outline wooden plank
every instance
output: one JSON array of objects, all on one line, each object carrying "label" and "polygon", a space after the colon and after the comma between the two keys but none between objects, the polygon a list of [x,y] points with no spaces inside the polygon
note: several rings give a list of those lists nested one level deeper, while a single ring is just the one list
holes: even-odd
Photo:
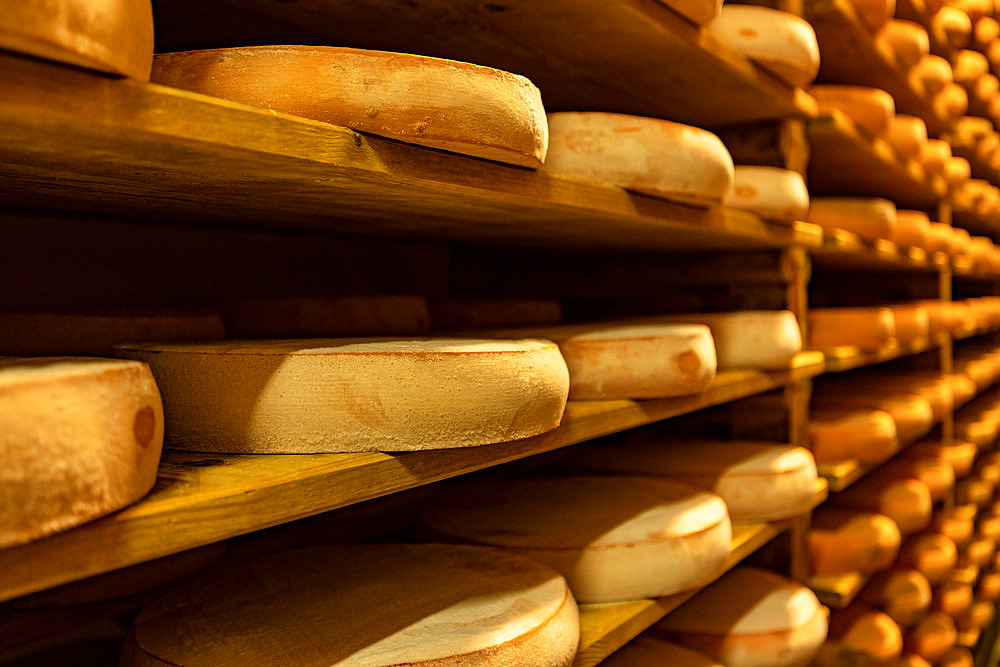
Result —
[{"label": "wooden plank", "polygon": [[826,358],[826,372],[842,372],[898,359],[904,357],[919,354],[941,346],[949,339],[940,336],[937,340],[924,340],[905,345],[893,343],[877,350],[871,351],[862,350],[854,346],[843,346],[832,348],[826,348],[822,350]]},{"label": "wooden plank", "polygon": [[811,157],[808,170],[808,182],[811,195],[847,195],[884,197],[896,203],[898,208],[931,210],[935,208],[947,192],[947,185],[941,176],[929,177],[921,165],[900,155],[888,142],[865,131],[844,115],[835,110],[808,122],[807,127],[811,148]]},{"label": "wooden plank", "polygon": [[[632,0],[610,3],[599,0],[508,0],[486,3],[475,0],[428,0],[402,3],[395,0],[299,0],[293,3],[276,3],[270,0],[228,0],[237,16],[252,11],[276,21],[276,32],[286,23],[313,35],[319,34],[330,44],[421,54],[477,63],[525,75],[538,85],[549,110],[595,110],[659,117],[702,126],[710,126],[815,114],[815,102],[810,96],[754,64],[707,31],[694,25],[657,0]],[[165,0],[156,4],[161,17],[157,37],[160,50],[180,50],[213,45],[206,33],[193,45],[187,35],[192,16],[200,16],[202,0]],[[237,44],[227,32],[228,21],[214,21],[215,44]],[[379,20],[358,20],[376,15]]]},{"label": "wooden plank", "polygon": [[702,209],[567,178],[362,135],[344,128],[233,104],[216,99],[129,80],[117,79],[1,53],[5,92],[0,101],[0,203],[31,208],[52,208],[222,224],[322,230],[343,233],[538,245],[660,249],[775,247],[819,243],[818,230],[766,223],[754,215],[715,207]]},{"label": "wooden plank", "polygon": [[916,89],[910,85],[903,67],[889,43],[882,36],[873,36],[848,0],[807,0],[805,7],[805,15],[815,29],[821,52],[821,63],[817,81],[821,83],[847,83],[876,87],[888,91],[894,98],[897,112],[917,116],[926,121],[930,136],[938,136],[948,129],[949,122],[937,114],[926,91]]},{"label": "wooden plank", "polygon": [[589,440],[593,438],[691,412],[773,389],[821,373],[823,365],[817,353],[803,353],[790,370],[781,372],[737,371],[721,373],[710,390],[693,396],[645,401],[571,401],[560,427],[548,433],[519,441],[471,448],[393,454],[225,455],[167,451],[161,464],[157,485],[148,497],[132,507],[89,524],[38,541],[0,551],[0,601],[326,511]]},{"label": "wooden plank", "polygon": [[826,229],[824,233],[823,247],[809,251],[814,266],[823,269],[850,269],[854,271],[899,271],[929,273],[937,272],[951,260],[943,253],[935,253],[930,257],[924,249],[912,247],[907,248],[883,239],[874,242],[865,240],[848,231]]}]

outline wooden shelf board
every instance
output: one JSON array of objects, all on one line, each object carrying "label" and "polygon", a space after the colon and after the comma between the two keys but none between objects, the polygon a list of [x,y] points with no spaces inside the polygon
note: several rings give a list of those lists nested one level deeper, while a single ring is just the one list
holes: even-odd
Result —
[{"label": "wooden shelf board", "polygon": [[[268,17],[278,24],[289,24],[328,43],[449,58],[503,69],[529,77],[542,91],[547,110],[595,110],[659,117],[702,126],[716,126],[815,114],[815,99],[750,61],[704,29],[698,27],[659,1],[609,3],[602,0],[507,0],[502,3],[484,3],[477,0],[435,0],[401,4],[395,0],[307,0],[277,4],[268,0],[227,0],[236,16],[250,11]],[[157,25],[159,50],[182,50],[215,44],[240,44],[228,33],[231,22],[218,19],[198,43],[191,43],[189,16],[200,15],[202,0],[162,0],[157,11],[177,17],[175,30],[166,25],[167,16]],[[358,21],[358,17],[378,16],[378,20]],[[584,35],[587,47],[580,47]]]},{"label": "wooden shelf board", "polygon": [[823,247],[809,251],[813,265],[818,268],[882,271],[900,271],[935,272],[948,265],[948,257],[941,253],[934,253],[930,255],[922,248],[900,246],[883,238],[874,242],[863,240],[854,233],[843,230],[824,229]]},{"label": "wooden shelf board", "polygon": [[854,7],[846,0],[808,0],[805,4],[805,16],[813,26],[820,46],[821,62],[817,83],[847,83],[870,86],[886,90],[894,97],[897,113],[917,116],[925,120],[930,136],[938,136],[949,128],[948,121],[936,113],[925,91],[916,89],[910,85],[903,67],[891,46],[880,36],[876,37],[863,23]]},{"label": "wooden shelf board", "polygon": [[932,209],[947,194],[947,185],[941,176],[929,177],[921,165],[902,156],[884,139],[870,135],[841,113],[835,110],[807,122],[811,154],[808,171],[809,194],[816,196],[832,195],[877,196],[892,200],[900,209]]},{"label": "wooden shelf board", "polygon": [[748,213],[716,207],[697,208],[600,185],[359,134],[348,129],[229,103],[217,99],[130,80],[106,77],[0,52],[6,93],[0,100],[0,203],[29,208],[47,208],[206,223],[323,230],[340,233],[525,245],[660,249],[766,248],[797,244],[819,246],[821,231],[813,225],[775,225]]},{"label": "wooden shelf board", "polygon": [[823,363],[818,353],[802,353],[789,370],[776,372],[734,371],[720,373],[711,389],[698,395],[646,401],[571,401],[560,426],[549,433],[519,441],[469,448],[392,454],[232,455],[171,451],[165,452],[155,489],[140,503],[103,519],[28,544],[0,550],[0,602],[65,583],[363,501],[530,456],[767,391],[822,373]]},{"label": "wooden shelf board", "polygon": [[843,346],[822,349],[826,359],[826,372],[842,372],[922,353],[943,345],[949,340],[949,335],[943,335],[934,340],[925,340],[905,345],[891,344],[877,350],[870,351],[862,350],[855,346]]},{"label": "wooden shelf board", "polygon": [[813,575],[805,584],[815,592],[821,603],[836,609],[846,608],[856,597],[871,578],[871,574],[858,572]]}]

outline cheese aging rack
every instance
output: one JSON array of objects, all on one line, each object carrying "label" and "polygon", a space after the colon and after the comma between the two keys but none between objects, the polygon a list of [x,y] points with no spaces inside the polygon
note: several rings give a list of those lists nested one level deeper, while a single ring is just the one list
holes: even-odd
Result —
[{"label": "cheese aging rack", "polygon": [[[152,309],[238,297],[416,293],[428,298],[554,299],[581,321],[637,316],[696,303],[714,310],[791,310],[808,340],[809,313],[816,306],[1000,296],[1000,274],[956,257],[803,222],[786,223],[719,206],[689,206],[617,188],[411,145],[308,119],[0,51],[0,194],[5,242],[0,245],[0,311]],[[241,44],[288,43],[347,45],[455,58],[525,74],[540,87],[547,110],[593,109],[663,118],[704,127],[720,135],[737,164],[780,166],[803,173],[811,194],[881,197],[997,240],[1000,223],[963,206],[947,183],[840,113],[820,113],[815,99],[656,0],[610,3],[593,0],[398,3],[390,1],[156,0],[157,51]],[[808,447],[812,388],[886,368],[952,374],[975,353],[1000,347],[1000,329],[984,327],[952,331],[906,345],[805,349],[786,370],[722,370],[708,390],[695,395],[651,400],[571,400],[557,429],[531,438],[481,447],[390,454],[242,455],[164,450],[156,485],[147,498],[110,516],[0,552],[0,661],[31,644],[96,618],[127,618],[150,600],[149,594],[58,609],[25,608],[18,602],[76,581],[143,566],[156,560],[229,540],[231,553],[252,552],[298,522],[374,507],[372,523],[389,522],[393,500],[501,466],[554,467],[585,442],[662,422],[722,431],[730,439],[773,438]],[[951,129],[924,92],[913,88],[887,43],[871,34],[848,2],[777,0],[775,6],[812,22],[823,54],[848,42],[873,84],[893,92],[900,110],[921,117],[936,137]],[[850,605],[871,578],[863,574],[817,577],[809,573],[809,515],[734,528],[732,553],[718,575],[744,561],[771,564],[814,589],[822,603],[836,610]],[[596,665],[698,593],[581,607],[581,642],[575,665]],[[864,479],[881,465],[849,460],[821,466],[812,509]],[[958,638],[985,665],[996,633],[992,626]],[[957,405],[933,425],[933,438],[953,442],[962,406]],[[830,62],[820,79],[858,71],[858,64]],[[954,491],[940,506],[956,507]],[[992,382],[976,396],[994,396]],[[595,35],[582,49],[580,34]]]}]

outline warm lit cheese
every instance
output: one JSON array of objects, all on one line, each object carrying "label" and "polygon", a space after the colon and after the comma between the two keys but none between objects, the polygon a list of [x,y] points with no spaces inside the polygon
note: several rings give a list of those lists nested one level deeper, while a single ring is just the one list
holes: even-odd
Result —
[{"label": "warm lit cheese", "polygon": [[930,492],[926,484],[916,479],[882,479],[866,477],[845,490],[833,495],[828,502],[836,506],[862,511],[884,514],[895,521],[904,535],[921,530],[929,525],[931,521],[932,502]]},{"label": "warm lit cheese", "polygon": [[426,335],[431,329],[426,301],[423,297],[402,295],[375,295],[366,296],[253,298],[226,300],[221,307],[229,336],[236,338],[258,338],[399,335]]},{"label": "warm lit cheese", "polygon": [[234,564],[178,588],[145,608],[136,620],[122,652],[122,666],[201,664],[334,664],[346,666],[417,664],[566,667],[574,661],[579,639],[578,610],[564,579],[551,569],[522,556],[480,547],[400,544],[313,548],[276,554]]},{"label": "warm lit cheese", "polygon": [[980,49],[985,49],[1000,37],[1000,23],[993,16],[981,16],[973,23],[973,37],[972,41],[975,46]]},{"label": "warm lit cheese", "polygon": [[973,590],[971,585],[953,581],[949,581],[934,587],[932,604],[933,608],[955,618],[969,609],[973,601]]},{"label": "warm lit cheese", "polygon": [[510,341],[450,339],[306,339],[279,341],[236,341],[213,344],[141,344],[118,347],[119,355],[149,362],[162,392],[168,421],[167,444],[175,448],[236,453],[295,453],[353,451],[399,451],[473,446],[522,438],[550,430],[559,424],[569,389],[568,371],[555,342],[535,340]]},{"label": "warm lit cheese", "polygon": [[896,667],[934,667],[926,659],[918,655],[912,654],[901,655]]},{"label": "warm lit cheese", "polygon": [[951,646],[945,653],[935,667],[973,667],[974,663],[974,657],[970,649],[964,646]]},{"label": "warm lit cheese", "polygon": [[702,586],[711,581],[730,553],[731,525],[724,501],[714,494],[690,486],[656,478],[632,476],[573,476],[569,477],[510,479],[469,483],[451,490],[424,514],[424,523],[436,535],[510,549],[550,565],[566,577],[577,600],[586,602],[605,602],[664,596]]},{"label": "warm lit cheese", "polygon": [[960,9],[950,6],[944,6],[931,17],[930,32],[935,41],[940,44],[949,46],[953,49],[963,49],[968,45],[972,34],[972,22],[968,15]]},{"label": "warm lit cheese", "polygon": [[724,206],[749,211],[768,219],[773,219],[789,222],[806,219],[809,208],[809,195],[802,175],[794,171],[775,167],[759,166],[735,166],[734,188],[724,199]]},{"label": "warm lit cheese", "polygon": [[945,535],[933,532],[926,532],[909,537],[901,548],[897,563],[900,567],[913,569],[920,572],[932,583],[937,583],[943,580],[956,565],[958,557],[957,547],[954,541]]},{"label": "warm lit cheese", "polygon": [[867,463],[877,463],[885,460],[895,452],[899,444],[898,433],[895,421],[889,413],[880,410],[846,407],[837,408],[829,407],[821,410],[812,409],[808,425],[810,448],[817,462],[838,462],[854,458]]},{"label": "warm lit cheese", "polygon": [[841,346],[856,346],[864,350],[875,350],[895,342],[895,321],[891,309],[880,307],[845,307],[841,308],[811,308],[808,313],[809,346],[815,348],[821,348]]},{"label": "warm lit cheese", "polygon": [[890,200],[876,198],[828,197],[813,197],[810,203],[810,209],[807,221],[828,229],[841,229],[852,232],[866,239],[872,240],[889,238],[893,235],[896,224],[896,207]]},{"label": "warm lit cheese", "polygon": [[971,93],[974,97],[986,102],[990,101],[1000,93],[1000,79],[990,74],[984,74],[974,81]]},{"label": "warm lit cheese", "polygon": [[960,51],[954,56],[953,71],[953,76],[955,82],[962,83],[971,83],[989,72],[989,63],[985,55],[978,51],[965,49]]},{"label": "warm lit cheese", "polygon": [[976,599],[980,599],[989,602],[996,602],[1000,595],[1000,573],[996,572],[986,572],[981,575],[979,580],[976,585],[974,593]]},{"label": "warm lit cheese", "polygon": [[[952,235],[952,226],[945,223],[931,222],[927,238],[926,249],[930,252],[938,252],[949,253]],[[949,161],[949,169],[953,163],[953,161]],[[967,166],[968,161],[964,161]],[[961,157],[956,159],[962,160]]]},{"label": "warm lit cheese", "polygon": [[932,611],[917,625],[908,631],[904,639],[904,646],[906,651],[915,653],[936,664],[950,647],[956,642],[957,632],[953,618],[939,611]]},{"label": "warm lit cheese", "polygon": [[876,32],[888,21],[895,15],[896,4],[896,0],[851,0],[851,3],[855,8],[863,21],[871,31]]},{"label": "warm lit cheese", "polygon": [[893,303],[885,306],[893,312],[895,337],[900,344],[910,344],[925,340],[930,336],[929,316],[926,308],[919,304],[907,304]]},{"label": "warm lit cheese", "polygon": [[894,665],[901,653],[903,644],[902,634],[898,625],[886,614],[862,604],[855,603],[844,609],[831,609],[829,636],[819,653],[813,667],[843,667],[849,664],[882,665]]},{"label": "warm lit cheese", "polygon": [[894,568],[877,574],[868,582],[858,595],[858,600],[879,608],[888,615],[902,628],[914,625],[920,620],[931,604],[931,585],[923,574],[915,570]]},{"label": "warm lit cheese", "polygon": [[959,118],[967,113],[969,101],[967,91],[960,85],[952,83],[945,86],[943,90],[933,97],[932,102],[935,113],[946,118],[954,120]]},{"label": "warm lit cheese", "polygon": [[958,567],[967,567],[971,565],[981,568],[985,567],[992,561],[997,550],[995,541],[991,538],[979,535],[977,535],[967,544],[962,547],[959,552]]},{"label": "warm lit cheese", "polygon": [[911,67],[917,64],[923,56],[929,54],[930,50],[929,36],[925,28],[911,21],[890,19],[882,28],[879,34],[891,45],[903,67]]},{"label": "warm lit cheese", "polygon": [[835,84],[819,84],[811,87],[809,92],[817,100],[821,114],[835,108],[859,125],[878,135],[883,135],[888,131],[891,120],[895,115],[895,105],[892,96],[886,91],[870,87]]},{"label": "warm lit cheese", "polygon": [[262,108],[300,116],[402,141],[528,167],[538,167],[545,159],[548,138],[545,114],[539,91],[527,78],[499,70],[467,63],[415,55],[337,47],[303,46],[257,46],[158,54],[154,61],[152,78],[154,82]]},{"label": "warm lit cheese", "polygon": [[992,622],[995,612],[994,606],[991,602],[983,600],[975,600],[967,611],[957,617],[956,622],[957,629],[961,632],[967,632],[980,631]]},{"label": "warm lit cheese", "polygon": [[928,138],[925,122],[920,117],[897,114],[892,121],[886,137],[887,141],[906,159],[918,159]]},{"label": "warm lit cheese", "polygon": [[0,359],[0,508],[0,547],[23,543],[66,529],[118,510],[141,499],[154,485],[162,447],[164,422],[160,393],[146,364],[117,360],[45,357],[30,359]]},{"label": "warm lit cheese", "polygon": [[593,112],[559,112],[548,115],[550,134],[549,152],[543,170],[555,174],[618,187],[663,198],[699,204],[721,202],[733,186],[734,168],[729,152],[716,135],[701,129],[665,120],[618,114]]},{"label": "warm lit cheese", "polygon": [[957,481],[955,491],[956,502],[963,504],[973,504],[983,508],[992,503],[995,491],[995,485],[983,480],[975,478],[968,478]]},{"label": "warm lit cheese", "polygon": [[931,456],[941,458],[951,464],[955,472],[956,478],[961,478],[969,474],[975,458],[977,449],[974,444],[966,442],[955,442],[949,445],[939,440],[933,441],[923,441],[910,446],[900,452],[899,456],[905,458]]},{"label": "warm lit cheese", "polygon": [[740,566],[732,570],[655,625],[656,632],[718,660],[729,667],[798,667],[807,665],[816,654],[827,635],[827,614],[812,591],[797,582],[756,567]]},{"label": "warm lit cheese", "polygon": [[942,534],[954,541],[957,547],[965,546],[973,537],[975,529],[974,518],[974,510],[971,516],[967,507],[958,507],[949,509],[943,508],[936,511],[933,516],[931,530]]},{"label": "warm lit cheese", "polygon": [[[918,161],[931,176],[946,177],[946,166],[948,161],[952,156],[951,147],[948,142],[938,139],[928,139],[922,148]],[[910,245],[922,245],[925,241],[926,229],[924,227],[919,243],[913,243]],[[903,211],[897,211],[898,220],[901,224]],[[911,211],[907,214],[924,213],[917,211]],[[929,219],[923,214],[928,221],[929,226]]]},{"label": "warm lit cheese", "polygon": [[688,667],[726,667],[720,663],[704,655],[675,643],[668,642],[651,635],[641,635],[627,644],[600,663],[603,667],[662,667],[666,665],[674,665]]},{"label": "warm lit cheese", "polygon": [[100,2],[88,0],[18,0],[5,5],[3,21],[0,25],[0,48],[99,71],[145,80],[149,79],[154,47],[153,13],[150,0],[115,0]]},{"label": "warm lit cheese", "polygon": [[969,162],[965,158],[957,157],[953,157],[946,162],[946,178],[949,184],[954,188],[958,187],[968,181],[971,177],[971,167]]},{"label": "warm lit cheese", "polygon": [[709,30],[725,42],[751,59],[757,62],[795,86],[804,87],[811,83],[818,73],[820,53],[815,33],[810,24],[803,19],[790,13],[761,6],[727,4],[723,5],[720,16],[709,26]]},{"label": "warm lit cheese", "polygon": [[851,511],[824,505],[813,512],[811,527],[808,540],[812,572],[818,574],[831,574],[853,572],[873,572],[885,569],[892,564],[900,550],[901,536],[897,525],[892,519],[880,514]]},{"label": "warm lit cheese", "polygon": [[893,460],[869,474],[868,478],[881,480],[904,479],[916,479],[926,484],[933,501],[941,500],[952,491],[955,483],[954,470],[949,463],[939,458],[933,457]]},{"label": "warm lit cheese", "polygon": [[925,54],[908,71],[908,76],[911,81],[919,82],[920,86],[930,95],[936,95],[943,91],[946,86],[953,82],[953,73],[951,65],[947,60],[937,55]]},{"label": "warm lit cheese", "polygon": [[586,468],[607,472],[664,477],[710,490],[723,498],[734,522],[757,522],[777,520],[803,514],[811,508],[815,494],[817,474],[813,455],[805,448],[773,443],[740,441],[731,442],[691,440],[665,441],[637,433],[626,435],[625,441],[591,445],[582,449],[578,462]]},{"label": "warm lit cheese", "polygon": [[873,390],[867,388],[862,381],[855,388],[842,384],[818,386],[814,393],[813,405],[819,415],[825,408],[841,406],[852,406],[856,408],[866,408],[884,411],[891,415],[895,423],[899,440],[908,443],[913,441],[929,432],[934,422],[934,411],[929,401],[921,395],[910,393],[889,393],[877,389]]}]

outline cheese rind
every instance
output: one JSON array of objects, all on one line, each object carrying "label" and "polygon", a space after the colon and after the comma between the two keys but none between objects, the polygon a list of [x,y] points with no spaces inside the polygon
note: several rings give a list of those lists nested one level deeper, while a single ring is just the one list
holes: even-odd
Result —
[{"label": "cheese rind", "polygon": [[951,64],[939,55],[925,54],[911,68],[908,73],[909,77],[919,82],[925,91],[930,95],[936,95],[943,91],[946,86],[953,82],[953,74]]},{"label": "cheese rind", "polygon": [[830,629],[828,639],[820,651],[814,667],[841,667],[844,663],[841,656],[848,656],[852,663],[875,665],[894,665],[903,648],[903,639],[899,626],[886,614],[860,603],[855,603],[844,609],[831,610]]},{"label": "cheese rind", "polygon": [[803,19],[790,13],[760,6],[724,4],[719,16],[708,28],[725,42],[751,59],[763,65],[793,85],[803,87],[815,80],[819,67],[819,49],[815,33],[810,24]]},{"label": "cheese rind", "polygon": [[929,36],[925,28],[911,21],[895,19],[890,19],[882,27],[879,34],[892,46],[901,64],[905,67],[911,67],[917,64],[923,56],[930,53],[930,45]]},{"label": "cheese rind", "polygon": [[888,308],[876,307],[844,307],[842,308],[820,308],[810,309],[808,316],[809,346],[818,348],[844,346],[856,346],[865,350],[876,350],[895,341],[895,322],[892,311]]},{"label": "cheese rind", "polygon": [[922,530],[930,524],[932,516],[932,503],[930,491],[925,483],[915,479],[882,480],[866,478],[832,497],[829,502],[837,506],[860,511],[875,512],[883,514],[894,520],[904,535]]},{"label": "cheese rind", "polygon": [[811,571],[816,574],[835,574],[853,572],[873,572],[885,569],[891,565],[899,553],[902,538],[898,527],[892,519],[881,514],[860,512],[831,507],[823,505],[812,514],[813,520],[809,535],[809,547],[811,562]]},{"label": "cheese rind", "polygon": [[892,121],[886,137],[887,141],[905,158],[914,160],[918,159],[928,139],[926,124],[920,117],[897,114]]},{"label": "cheese rind", "polygon": [[904,639],[904,647],[906,651],[915,653],[936,664],[950,647],[955,643],[957,636],[957,631],[953,618],[939,611],[932,611],[917,625],[908,631]]},{"label": "cheese rind", "polygon": [[811,87],[809,92],[817,100],[820,112],[836,109],[847,116],[856,123],[877,135],[883,135],[888,131],[891,120],[895,115],[895,105],[892,96],[884,90],[869,87],[838,84],[818,84]]},{"label": "cheese rind", "polygon": [[945,535],[933,532],[927,532],[911,536],[902,546],[897,564],[902,567],[911,568],[922,573],[932,583],[937,583],[943,580],[956,565],[958,557],[957,547],[954,541]]},{"label": "cheese rind", "polygon": [[423,56],[337,47],[293,46],[257,46],[157,54],[153,65],[152,80],[157,83],[209,95],[253,106],[288,113],[402,141],[533,168],[544,162],[549,137],[540,92],[526,77],[479,65]]},{"label": "cheese rind", "polygon": [[852,0],[852,3],[864,22],[871,31],[876,32],[888,21],[895,15],[896,5],[896,0]]},{"label": "cheese rind", "polygon": [[896,207],[890,200],[878,198],[836,197],[814,197],[810,203],[810,209],[807,221],[828,229],[840,229],[849,231],[869,240],[888,239],[893,235],[896,225]]},{"label": "cheese rind", "polygon": [[802,175],[792,170],[765,166],[735,166],[735,174],[734,187],[724,200],[724,206],[749,211],[768,219],[774,219],[789,222],[804,220],[809,211],[809,195]]},{"label": "cheese rind", "polygon": [[881,609],[902,628],[915,625],[929,608],[932,594],[930,584],[923,574],[915,570],[894,568],[875,575],[859,594],[857,599]]},{"label": "cheese rind", "polygon": [[235,341],[213,344],[141,344],[118,347],[118,355],[148,361],[160,386],[169,421],[167,445],[183,449],[237,453],[296,453],[362,451],[398,451],[462,447],[514,440],[547,431],[559,425],[569,389],[568,371],[555,343],[537,340],[507,341],[452,339],[306,339],[285,341]]},{"label": "cheese rind", "polygon": [[154,485],[163,442],[164,417],[160,395],[148,366],[138,362],[83,358],[0,359],[0,508],[0,547],[20,544],[84,523],[132,504],[144,496]]},{"label": "cheese rind", "polygon": [[851,459],[856,459],[866,463],[876,463],[886,460],[895,452],[899,444],[898,431],[895,420],[886,411],[849,407],[835,407],[811,411],[808,428],[809,432],[810,448],[817,462],[838,462]]}]

